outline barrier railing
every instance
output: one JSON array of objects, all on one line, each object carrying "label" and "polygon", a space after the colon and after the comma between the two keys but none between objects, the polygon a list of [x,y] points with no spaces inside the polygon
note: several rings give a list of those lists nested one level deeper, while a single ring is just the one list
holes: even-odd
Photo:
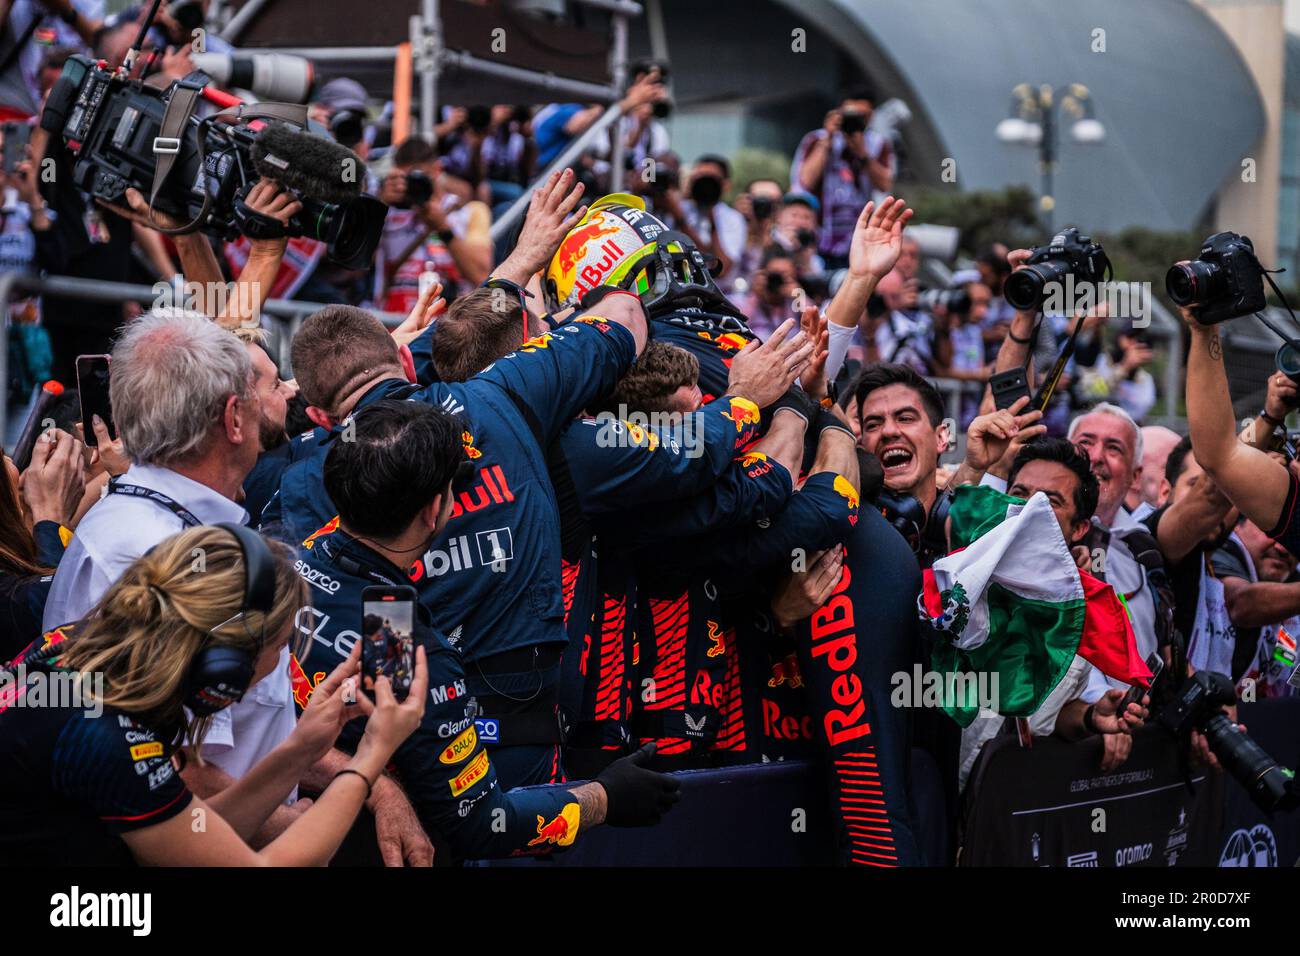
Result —
[{"label": "barrier railing", "polygon": [[[137,302],[147,306],[157,301],[162,290],[159,285],[99,281],[65,276],[44,276],[16,271],[0,272],[0,314],[3,318],[4,347],[0,347],[0,382],[8,382],[8,354],[9,302],[18,293],[53,295],[64,298],[95,302]],[[266,320],[263,324],[271,337],[270,350],[282,372],[290,370],[289,349],[293,336],[304,318],[324,307],[323,303],[278,299],[272,299],[264,303],[261,311]],[[406,318],[402,314],[374,312],[388,327],[393,328]],[[0,401],[0,436],[7,434],[7,402]],[[70,387],[75,383],[64,383]]]}]

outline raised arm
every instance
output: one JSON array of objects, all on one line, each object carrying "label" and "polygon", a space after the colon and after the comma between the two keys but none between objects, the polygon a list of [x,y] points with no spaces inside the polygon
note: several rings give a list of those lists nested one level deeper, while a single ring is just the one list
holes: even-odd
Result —
[{"label": "raised arm", "polygon": [[1266,531],[1278,525],[1289,494],[1291,479],[1286,468],[1259,449],[1238,440],[1227,378],[1222,359],[1222,349],[1217,326],[1202,326],[1188,309],[1182,309],[1182,314],[1191,331],[1187,370],[1186,399],[1190,433],[1197,460],[1218,487],[1245,515]]}]

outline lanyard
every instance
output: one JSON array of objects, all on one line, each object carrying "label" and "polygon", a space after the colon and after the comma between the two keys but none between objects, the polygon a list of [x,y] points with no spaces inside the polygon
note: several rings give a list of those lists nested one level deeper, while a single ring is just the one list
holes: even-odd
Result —
[{"label": "lanyard", "polygon": [[170,511],[178,517],[187,528],[200,526],[204,524],[188,510],[173,499],[160,492],[140,486],[121,482],[114,480],[109,483],[108,494],[126,494],[147,499]]}]

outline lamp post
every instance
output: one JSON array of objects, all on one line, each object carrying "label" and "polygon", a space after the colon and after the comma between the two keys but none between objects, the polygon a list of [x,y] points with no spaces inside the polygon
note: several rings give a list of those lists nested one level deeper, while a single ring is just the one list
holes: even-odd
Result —
[{"label": "lamp post", "polygon": [[1013,97],[1008,117],[1002,120],[996,128],[996,135],[1001,142],[1038,147],[1041,181],[1039,206],[1043,224],[1048,232],[1052,233],[1052,216],[1054,208],[1053,175],[1059,149],[1060,111],[1071,120],[1070,128],[1071,138],[1081,144],[1099,144],[1105,141],[1106,129],[1096,117],[1092,99],[1086,86],[1074,82],[1058,88],[1045,84],[1036,87],[1024,82],[1013,89]]}]

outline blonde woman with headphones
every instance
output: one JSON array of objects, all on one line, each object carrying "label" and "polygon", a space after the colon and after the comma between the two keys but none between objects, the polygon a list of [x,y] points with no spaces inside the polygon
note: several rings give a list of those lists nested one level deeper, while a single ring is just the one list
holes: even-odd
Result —
[{"label": "blonde woman with headphones", "polygon": [[[0,670],[0,864],[277,865],[325,865],[334,854],[395,749],[420,724],[427,692],[427,664],[420,648],[410,694],[399,704],[386,678],[378,680],[373,701],[355,691],[359,649],[319,684],[292,734],[231,787],[206,802],[188,791],[177,771],[186,743],[196,752],[210,718],[274,669],[293,630],[293,616],[306,600],[306,586],[294,570],[290,550],[238,525],[195,527],[168,538],[133,563],[82,621],[49,633]],[[365,734],[353,758],[307,811],[270,844],[256,852],[246,842],[316,761],[332,746],[342,725],[361,714],[368,717]]]}]

